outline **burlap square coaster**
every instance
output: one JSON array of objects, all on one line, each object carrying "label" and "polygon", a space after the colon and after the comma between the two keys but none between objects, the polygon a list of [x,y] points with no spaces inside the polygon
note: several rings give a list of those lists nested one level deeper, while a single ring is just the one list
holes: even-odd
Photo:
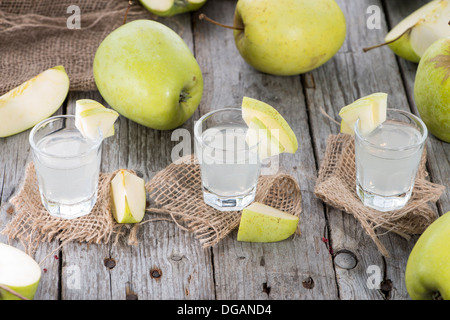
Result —
[{"label": "burlap square coaster", "polygon": [[351,214],[359,221],[366,232],[373,240],[381,253],[385,256],[389,256],[388,251],[379,239],[377,233],[379,229],[385,232],[394,232],[406,238],[414,234],[421,234],[438,216],[429,206],[429,202],[436,202],[444,190],[444,186],[432,183],[426,180],[427,174],[425,169],[426,161],[426,152],[424,152],[411,198],[405,207],[399,210],[386,212],[381,212],[364,206],[357,195],[355,184],[356,179],[354,138],[347,134],[330,135],[328,140],[324,157],[320,167],[315,189],[315,194],[326,203],[332,206]]},{"label": "burlap square coaster", "polygon": [[[103,243],[108,243],[114,238],[116,243],[120,237],[125,235],[127,244],[138,244],[137,231],[141,225],[151,221],[164,220],[174,221],[181,229],[194,233],[205,249],[215,245],[239,225],[241,212],[221,212],[205,204],[203,200],[201,185],[200,168],[194,156],[186,156],[157,173],[153,179],[146,183],[150,204],[147,208],[148,213],[142,222],[130,225],[118,224],[112,216],[110,205],[110,183],[116,172],[110,173],[101,173],[99,179],[98,199],[91,213],[83,217],[68,220],[49,215],[41,201],[34,165],[30,163],[26,168],[24,180],[20,189],[10,200],[15,210],[15,215],[2,232],[10,238],[19,240],[23,245],[26,252],[33,254],[41,243],[56,240],[62,241],[60,247],[68,242]],[[273,176],[261,176],[257,188],[256,200],[286,212],[300,216],[301,210],[301,191],[295,179],[289,175],[281,173]],[[151,213],[161,213],[168,218],[152,217]]]},{"label": "burlap square coaster", "polygon": [[[222,212],[211,207],[203,201],[200,167],[196,158],[192,155],[182,158],[170,165],[151,179],[146,185],[150,197],[155,207],[147,209],[153,212],[160,212],[170,215],[175,222],[182,228],[194,233],[196,237],[202,244],[204,248],[216,245],[220,241],[239,225],[241,215],[241,211]],[[274,175],[260,176],[258,183],[255,200],[290,214],[300,216],[302,208],[302,198],[300,188],[296,180],[290,175],[281,172]],[[298,226],[297,235],[300,232]]]}]

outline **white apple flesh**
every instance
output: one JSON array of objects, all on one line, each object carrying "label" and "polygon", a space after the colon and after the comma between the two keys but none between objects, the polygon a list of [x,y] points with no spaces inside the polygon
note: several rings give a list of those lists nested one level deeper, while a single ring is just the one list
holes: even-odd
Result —
[{"label": "white apple flesh", "polygon": [[149,11],[159,16],[165,16],[167,17],[183,13],[200,9],[206,2],[206,0],[140,0],[140,3]]},{"label": "white apple flesh", "polygon": [[450,37],[450,28],[447,26],[450,18],[450,0],[435,0],[426,4],[412,13],[398,24],[386,35],[385,39],[386,43],[389,43],[389,47],[399,56],[407,60],[418,63],[429,46],[440,38]]},{"label": "white apple flesh", "polygon": [[[27,299],[33,299],[39,284],[41,275],[41,270],[36,261],[24,252],[16,248],[0,242],[0,284],[19,294]],[[21,298],[8,291],[0,288],[0,300],[19,300]]]},{"label": "white apple flesh", "polygon": [[0,127],[0,137],[6,137],[27,130],[39,122],[47,118],[57,111],[63,103],[69,91],[69,79],[63,66],[57,66],[43,72],[0,97],[0,117],[2,124]]},{"label": "white apple flesh", "polygon": [[111,182],[112,213],[115,219],[118,223],[138,223],[143,219],[146,208],[146,198],[145,181],[141,178],[130,172],[122,169],[116,175]]}]

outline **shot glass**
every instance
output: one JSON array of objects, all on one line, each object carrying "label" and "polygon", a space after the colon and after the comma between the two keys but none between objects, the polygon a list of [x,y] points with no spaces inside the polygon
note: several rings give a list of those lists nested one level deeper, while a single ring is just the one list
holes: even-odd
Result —
[{"label": "shot glass", "polygon": [[44,206],[52,216],[69,219],[86,215],[90,213],[97,199],[98,182],[100,169],[102,142],[101,131],[96,140],[84,138],[75,125],[75,115],[61,115],[49,118],[37,124],[32,130],[29,137],[39,188],[41,199]]},{"label": "shot glass", "polygon": [[235,108],[225,108],[208,113],[199,119],[194,126],[195,145],[196,155],[200,163],[203,195],[205,203],[221,211],[228,211],[241,210],[254,201],[261,166],[257,150],[258,144],[249,147],[246,142],[247,125],[242,118],[242,110]]},{"label": "shot glass", "polygon": [[383,212],[401,209],[405,206],[411,196],[416,176],[422,156],[425,141],[427,137],[428,131],[422,120],[409,112],[393,109],[387,109],[387,120],[366,136],[362,135],[359,129],[359,119],[355,125],[355,153],[356,175],[356,191],[364,205]]}]

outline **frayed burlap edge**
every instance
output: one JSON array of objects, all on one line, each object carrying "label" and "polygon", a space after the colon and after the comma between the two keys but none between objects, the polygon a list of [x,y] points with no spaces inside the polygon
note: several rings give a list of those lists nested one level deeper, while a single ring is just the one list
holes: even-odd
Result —
[{"label": "frayed burlap edge", "polygon": [[[200,167],[194,155],[190,155],[182,158],[170,165],[164,170],[155,175],[146,185],[153,206],[147,210],[151,212],[168,214],[179,227],[194,234],[204,248],[215,246],[233,230],[239,225],[242,211],[222,212],[207,205],[203,200]],[[302,200],[300,188],[295,179],[287,174],[281,172],[275,175],[267,176],[261,176],[258,183],[255,200],[283,211],[300,217],[302,206]],[[297,235],[301,231],[297,227]]]},{"label": "frayed burlap edge", "polygon": [[389,253],[378,237],[377,231],[394,232],[408,239],[410,235],[421,234],[438,216],[429,206],[429,203],[437,201],[444,190],[444,186],[432,183],[426,180],[427,174],[425,169],[426,161],[426,150],[424,152],[411,198],[405,207],[399,210],[386,212],[381,212],[364,206],[357,195],[355,187],[356,176],[354,146],[354,140],[352,136],[345,134],[331,135],[328,139],[324,158],[321,164],[315,188],[315,195],[329,205],[353,215],[361,224],[366,233],[372,238],[380,252],[387,257]]}]

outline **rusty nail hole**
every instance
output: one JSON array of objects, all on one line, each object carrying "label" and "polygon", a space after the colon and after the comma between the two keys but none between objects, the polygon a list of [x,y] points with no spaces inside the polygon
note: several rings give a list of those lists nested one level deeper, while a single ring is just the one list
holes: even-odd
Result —
[{"label": "rusty nail hole", "polygon": [[116,262],[115,259],[111,258],[105,258],[104,260],[104,264],[108,269],[112,269],[116,266]]},{"label": "rusty nail hole", "polygon": [[302,284],[304,288],[309,289],[313,289],[314,287],[314,282],[312,278],[310,277],[309,277],[303,281]]},{"label": "rusty nail hole", "polygon": [[138,295],[133,291],[132,290],[129,283],[127,283],[126,288],[126,295],[125,299],[128,300],[138,300]]},{"label": "rusty nail hole", "polygon": [[155,279],[159,279],[162,275],[162,273],[160,269],[156,268],[150,270],[150,274],[151,278]]}]

